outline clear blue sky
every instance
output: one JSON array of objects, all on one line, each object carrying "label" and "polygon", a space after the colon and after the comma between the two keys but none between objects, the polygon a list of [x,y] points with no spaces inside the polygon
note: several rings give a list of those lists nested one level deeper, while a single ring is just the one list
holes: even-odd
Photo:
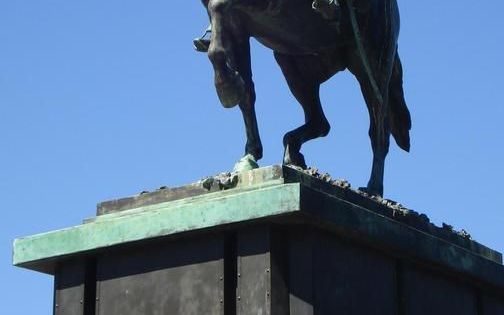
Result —
[{"label": "clear blue sky", "polygon": [[[0,0],[0,194],[2,217],[0,224],[0,293],[3,302],[2,313],[12,315],[50,314],[52,309],[52,277],[11,267],[11,243],[14,238],[75,225],[85,218],[93,216],[97,202],[163,186],[176,186],[194,181],[202,177],[230,169],[243,152],[244,132],[239,109],[226,110],[220,106],[213,88],[211,67],[206,56],[192,51],[191,40],[206,27],[207,18],[199,0],[151,1],[112,0],[104,1],[33,0],[21,1]],[[504,143],[502,130],[504,113],[503,93],[504,1],[490,0],[484,2],[444,0],[431,2],[402,0],[400,4],[402,19],[400,50],[405,70],[405,92],[413,118],[412,153],[406,154],[393,145],[387,163],[385,187],[387,196],[428,215],[436,223],[446,222],[469,231],[475,239],[500,251],[504,250],[503,179]],[[329,136],[305,145],[304,152],[308,163],[339,178],[346,178],[355,186],[366,185],[372,156],[367,135],[368,116],[356,82],[348,73],[342,73],[327,83],[322,90],[323,104],[333,128]],[[253,43],[253,62],[257,93],[257,111],[265,152],[262,166],[281,162],[283,133],[302,123],[302,110],[290,94],[270,51]]]}]

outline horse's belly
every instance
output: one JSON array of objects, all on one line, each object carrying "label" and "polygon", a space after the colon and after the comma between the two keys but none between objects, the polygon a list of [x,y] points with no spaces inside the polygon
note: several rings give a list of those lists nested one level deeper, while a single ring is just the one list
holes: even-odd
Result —
[{"label": "horse's belly", "polygon": [[284,39],[286,38],[271,36],[266,36],[262,37],[256,36],[254,37],[263,45],[277,52],[290,55],[302,55],[315,54],[324,51],[333,49],[342,46],[335,42],[322,42],[310,43],[303,40],[302,45],[297,41],[289,41]]},{"label": "horse's belly", "polygon": [[[291,6],[284,8],[272,15],[270,12],[254,12],[247,15],[247,19],[248,29],[255,38],[264,45],[276,51],[287,54],[311,54],[345,45],[349,40],[345,32],[342,31],[344,23],[339,20],[325,20],[309,6],[308,7],[293,4],[299,1],[293,1]],[[310,5],[311,1],[306,2]]]}]

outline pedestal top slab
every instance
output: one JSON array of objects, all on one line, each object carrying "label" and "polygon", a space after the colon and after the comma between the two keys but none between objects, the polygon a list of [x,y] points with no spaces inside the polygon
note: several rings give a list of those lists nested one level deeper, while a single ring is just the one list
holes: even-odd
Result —
[{"label": "pedestal top slab", "polygon": [[327,175],[312,170],[304,171],[288,167],[272,166],[238,174],[226,174],[207,178],[190,185],[173,189],[165,188],[131,197],[104,202],[98,205],[97,216],[73,227],[14,240],[13,264],[21,267],[52,274],[58,261],[72,257],[78,257],[104,251],[109,248],[161,238],[183,233],[193,233],[230,228],[239,229],[241,224],[253,224],[257,222],[276,224],[292,224],[311,225],[392,253],[397,256],[409,258],[445,267],[456,272],[462,272],[504,288],[504,271],[501,254],[472,240],[464,233],[457,233],[448,226],[437,227],[431,223],[426,216],[407,209],[394,202],[371,196],[351,189],[345,181],[334,181]]}]

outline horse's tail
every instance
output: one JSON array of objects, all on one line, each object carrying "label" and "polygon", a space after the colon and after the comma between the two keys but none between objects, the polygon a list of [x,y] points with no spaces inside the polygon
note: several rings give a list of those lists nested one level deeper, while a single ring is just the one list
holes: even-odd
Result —
[{"label": "horse's tail", "polygon": [[412,126],[410,113],[407,107],[404,96],[403,87],[403,72],[401,62],[398,54],[396,53],[389,89],[389,98],[390,122],[391,132],[398,146],[409,153],[410,147],[410,137],[409,132]]}]

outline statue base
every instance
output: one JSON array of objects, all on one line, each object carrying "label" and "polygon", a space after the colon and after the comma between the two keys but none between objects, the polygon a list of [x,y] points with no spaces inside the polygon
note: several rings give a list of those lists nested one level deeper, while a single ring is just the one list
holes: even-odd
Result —
[{"label": "statue base", "polygon": [[274,315],[391,314],[428,314],[491,315],[504,314],[504,271],[501,254],[471,240],[463,233],[457,233],[447,226],[439,228],[430,223],[427,217],[406,209],[395,203],[366,195],[350,189],[345,182],[331,180],[328,176],[279,166],[274,166],[237,174],[229,174],[208,178],[194,184],[174,189],[165,188],[149,193],[99,204],[97,216],[78,226],[15,240],[13,261],[15,265],[55,276],[54,313],[60,315],[113,315],[169,314],[174,315],[245,315],[270,314]]}]

